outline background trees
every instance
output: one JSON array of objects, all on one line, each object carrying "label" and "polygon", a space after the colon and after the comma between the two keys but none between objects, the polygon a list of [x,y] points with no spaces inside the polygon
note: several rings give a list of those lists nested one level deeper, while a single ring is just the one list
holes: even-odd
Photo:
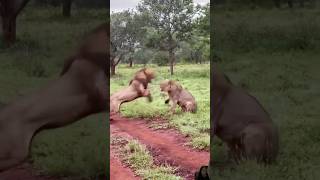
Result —
[{"label": "background trees", "polygon": [[176,1],[168,0],[143,0],[138,7],[138,11],[147,17],[149,22],[150,27],[154,28],[160,37],[158,42],[158,48],[167,51],[168,53],[170,68],[170,72],[172,76],[173,73],[173,66],[176,60],[175,53],[178,46],[179,41],[185,40],[191,36],[192,26],[192,19],[194,16],[194,8],[192,0],[174,0]]},{"label": "background trees", "polygon": [[316,0],[266,0],[262,1],[256,0],[216,0],[215,3],[217,5],[226,5],[230,8],[235,8],[244,7],[255,8],[259,7],[268,8],[274,8],[272,7],[281,8],[286,8],[284,7],[293,8],[303,8],[308,6],[309,7],[315,7],[316,5]]},{"label": "background trees", "polygon": [[88,1],[84,0],[75,0],[77,1],[69,0],[32,0],[34,1],[26,0],[0,0],[0,19],[1,31],[2,40],[7,48],[14,43],[16,39],[16,19],[20,13],[29,2],[33,6],[51,6],[55,7],[60,6],[62,7],[62,15],[67,18],[71,16],[71,10],[73,5],[75,6],[89,8],[87,7],[101,8],[105,8],[108,6],[108,2],[104,0],[92,0]]},{"label": "background trees", "polygon": [[142,0],[134,11],[126,11],[111,14],[111,41],[114,42],[113,55],[115,61],[111,61],[114,66],[111,69],[111,74],[115,74],[115,67],[119,62],[128,63],[130,67],[134,63],[143,64],[151,63],[161,65],[169,65],[171,76],[174,72],[174,65],[179,62],[188,63],[201,63],[209,60],[209,36],[210,32],[209,19],[209,4],[205,6],[195,6],[192,0]]},{"label": "background trees", "polygon": [[119,63],[119,62],[127,57],[127,58],[131,67],[133,63],[133,57],[135,52],[139,47],[142,38],[145,32],[144,26],[144,22],[139,16],[136,12],[131,11],[127,10],[122,12],[114,13],[111,16],[111,40],[112,44],[111,55],[112,53],[111,60],[111,75],[115,75],[115,68]]},{"label": "background trees", "polygon": [[29,1],[30,0],[1,0],[0,3],[0,11],[2,27],[3,39],[5,46],[10,46],[16,39],[16,19],[19,14]]}]

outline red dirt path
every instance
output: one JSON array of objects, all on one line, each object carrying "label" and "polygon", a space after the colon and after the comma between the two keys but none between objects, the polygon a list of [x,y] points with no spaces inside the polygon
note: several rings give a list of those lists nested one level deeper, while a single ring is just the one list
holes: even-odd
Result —
[{"label": "red dirt path", "polygon": [[111,129],[114,127],[128,134],[134,138],[138,139],[141,143],[145,144],[151,152],[157,164],[168,164],[175,167],[178,167],[178,174],[188,180],[194,179],[194,173],[202,166],[208,164],[209,158],[209,152],[195,150],[191,148],[184,145],[187,141],[185,137],[184,137],[175,130],[171,129],[154,130],[148,127],[148,121],[141,119],[131,119],[120,117],[113,117],[114,120],[110,122]]},{"label": "red dirt path", "polygon": [[139,178],[134,176],[134,174],[129,168],[125,168],[118,159],[117,159],[111,155],[110,156],[110,180],[139,180]]}]

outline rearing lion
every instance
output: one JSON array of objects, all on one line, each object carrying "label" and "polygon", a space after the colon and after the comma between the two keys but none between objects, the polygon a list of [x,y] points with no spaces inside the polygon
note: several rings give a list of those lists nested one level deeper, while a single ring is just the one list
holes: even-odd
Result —
[{"label": "rearing lion", "polygon": [[123,103],[132,101],[140,97],[147,97],[150,103],[152,101],[152,97],[149,90],[148,89],[148,85],[151,81],[151,80],[155,78],[155,74],[154,71],[148,68],[144,68],[135,73],[134,78],[129,82],[129,86],[111,95],[110,100],[110,113],[119,113],[120,111],[120,107]]}]

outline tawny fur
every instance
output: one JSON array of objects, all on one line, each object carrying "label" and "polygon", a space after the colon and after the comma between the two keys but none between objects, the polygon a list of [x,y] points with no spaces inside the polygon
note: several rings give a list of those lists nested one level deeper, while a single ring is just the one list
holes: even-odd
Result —
[{"label": "tawny fur", "polygon": [[138,98],[143,97],[147,97],[150,103],[152,101],[152,97],[150,92],[148,88],[148,84],[155,78],[155,74],[154,71],[148,68],[144,68],[135,73],[133,79],[129,82],[129,86],[125,88],[118,91],[111,95],[110,100],[110,113],[112,114],[121,112],[120,111],[120,107],[123,103],[128,102],[130,102]]},{"label": "tawny fur", "polygon": [[0,172],[16,165],[24,161],[29,154],[30,144],[34,135],[44,128],[54,128],[64,126],[74,122],[82,118],[94,113],[104,112],[108,110],[108,100],[109,98],[107,89],[109,89],[107,72],[109,65],[109,28],[108,24],[103,24],[87,35],[86,39],[75,52],[74,55],[67,59],[61,75],[57,80],[53,81],[43,88],[26,97],[20,98],[17,101],[10,103],[1,109],[0,114]]},{"label": "tawny fur", "polygon": [[237,161],[244,159],[254,159],[260,162],[270,163],[274,161],[278,153],[278,133],[277,129],[266,110],[262,106],[257,99],[238,87],[234,86],[226,75],[218,71],[215,67],[213,70],[213,89],[211,89],[213,105],[213,117],[211,117],[211,127],[211,139],[215,134],[228,145],[230,151],[230,155]]},{"label": "tawny fur", "polygon": [[171,101],[171,106],[170,110],[174,113],[175,111],[176,105],[179,105],[185,113],[186,112],[191,112],[195,113],[197,110],[197,104],[195,99],[191,93],[185,89],[177,82],[173,80],[165,80],[160,83],[160,90],[167,93],[169,97],[169,100],[166,101],[166,103],[170,101]]}]

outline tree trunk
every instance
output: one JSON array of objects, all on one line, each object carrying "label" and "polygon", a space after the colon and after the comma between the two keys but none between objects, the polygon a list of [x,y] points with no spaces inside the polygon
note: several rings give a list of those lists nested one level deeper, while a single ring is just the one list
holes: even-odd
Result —
[{"label": "tree trunk", "polygon": [[111,67],[111,76],[113,76],[117,73],[115,71],[116,67],[116,64],[115,66],[112,62]]},{"label": "tree trunk", "polygon": [[6,47],[8,47],[14,43],[16,39],[16,20],[18,15],[26,5],[29,1],[29,0],[9,0],[5,1],[1,1],[0,4],[0,12],[2,20],[2,27],[3,39]]},{"label": "tree trunk", "polygon": [[72,0],[64,0],[63,3],[63,16],[66,17],[70,17],[71,16],[71,12]]},{"label": "tree trunk", "polygon": [[3,17],[2,20],[2,25],[4,40],[5,46],[8,47],[15,42],[16,38],[16,18],[12,17]]},{"label": "tree trunk", "polygon": [[175,55],[173,49],[170,49],[169,51],[169,55],[170,69],[170,74],[173,75],[174,74],[173,69],[174,71],[173,67],[175,62]]},{"label": "tree trunk", "polygon": [[288,0],[288,6],[289,8],[293,8],[293,0]]},{"label": "tree trunk", "polygon": [[133,58],[131,56],[129,59],[129,67],[132,67],[133,63]]}]

